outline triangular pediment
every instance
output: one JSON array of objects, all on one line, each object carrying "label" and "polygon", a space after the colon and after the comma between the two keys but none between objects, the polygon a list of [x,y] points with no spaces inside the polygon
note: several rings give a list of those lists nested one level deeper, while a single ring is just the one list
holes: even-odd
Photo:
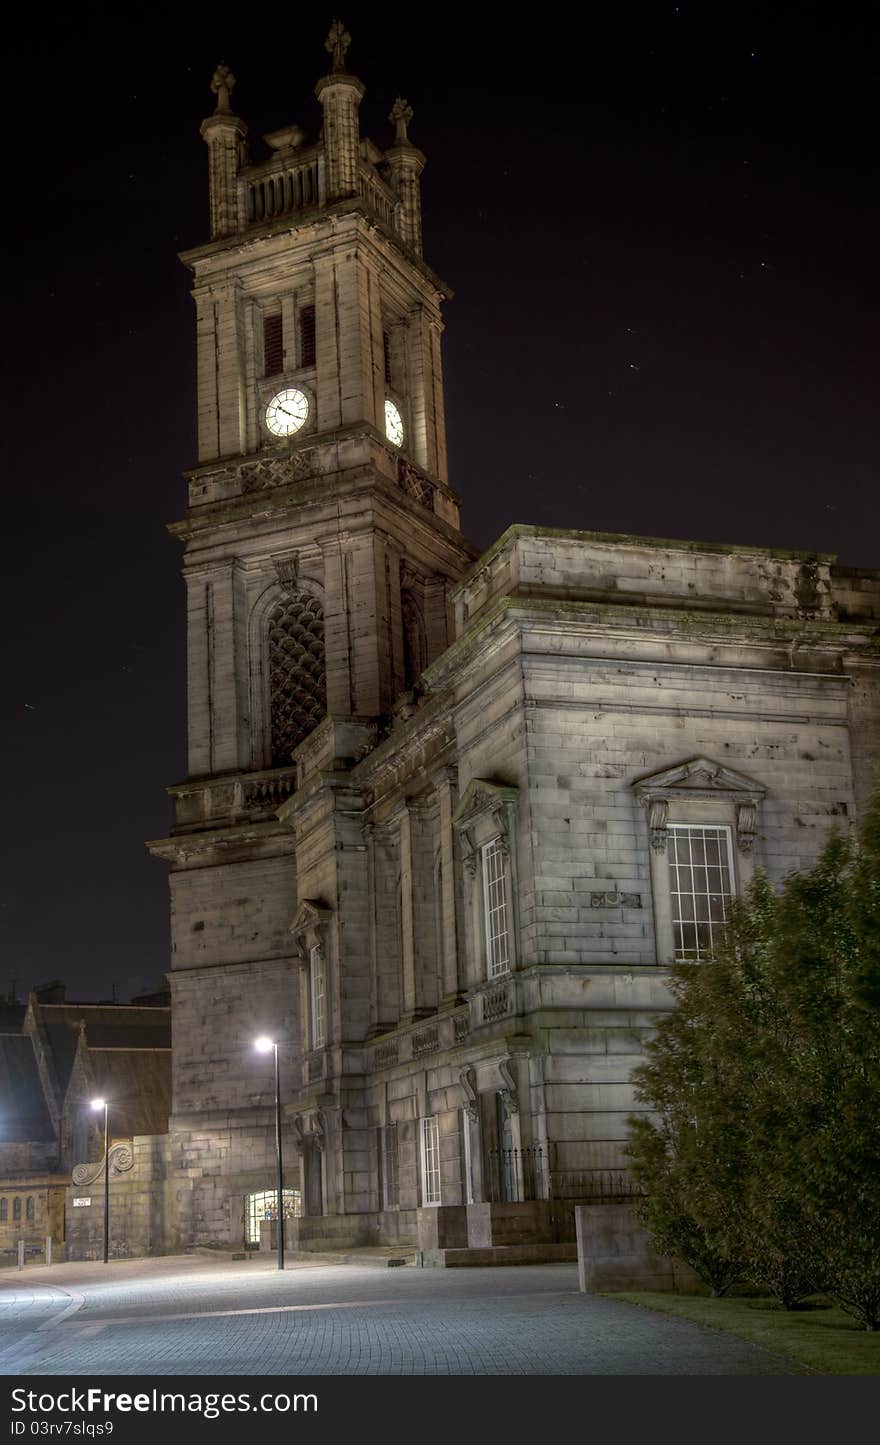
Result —
[{"label": "triangular pediment", "polygon": [[639,778],[632,784],[636,795],[648,798],[656,798],[687,795],[696,796],[732,795],[739,801],[759,801],[766,793],[766,787],[754,779],[706,756],[697,756],[677,765]]},{"label": "triangular pediment", "polygon": [[327,924],[332,911],[324,905],[312,900],[302,900],[295,913],[289,927],[289,932],[299,937],[311,929],[319,929]]},{"label": "triangular pediment", "polygon": [[483,779],[473,779],[468,785],[452,817],[453,826],[459,829],[464,828],[482,815],[491,814],[507,805],[515,803],[519,794],[516,788],[496,783]]}]

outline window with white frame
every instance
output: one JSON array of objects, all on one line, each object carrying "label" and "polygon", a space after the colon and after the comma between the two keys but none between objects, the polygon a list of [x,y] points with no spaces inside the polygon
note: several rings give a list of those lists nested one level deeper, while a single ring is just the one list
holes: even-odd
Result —
[{"label": "window with white frame", "polygon": [[508,901],[509,885],[509,860],[501,844],[500,837],[496,837],[482,847],[482,867],[486,956],[487,972],[490,979],[508,973],[510,968],[510,938]]},{"label": "window with white frame", "polygon": [[474,1202],[473,1181],[473,1165],[469,1115],[467,1109],[460,1110],[462,1146],[462,1167],[465,1202],[469,1204]]},{"label": "window with white frame", "polygon": [[326,997],[324,952],[320,946],[313,946],[310,950],[309,981],[310,985],[311,1020],[311,1045],[314,1050],[323,1047],[326,1041]]},{"label": "window with white frame", "polygon": [[421,1164],[422,1204],[426,1206],[440,1205],[441,1201],[440,1152],[439,1147],[439,1128],[437,1116],[420,1119],[420,1160]]},{"label": "window with white frame", "polygon": [[675,958],[679,960],[702,960],[710,957],[719,940],[729,913],[730,900],[733,895],[733,859],[730,827],[708,826],[685,823],[673,823],[668,825],[668,849]]}]

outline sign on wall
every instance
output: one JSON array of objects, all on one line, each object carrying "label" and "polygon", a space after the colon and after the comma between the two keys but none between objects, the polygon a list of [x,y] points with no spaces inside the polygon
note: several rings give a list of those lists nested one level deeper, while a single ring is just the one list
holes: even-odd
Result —
[{"label": "sign on wall", "polygon": [[73,1207],[91,1206],[91,1197],[77,1197],[72,1200]]}]

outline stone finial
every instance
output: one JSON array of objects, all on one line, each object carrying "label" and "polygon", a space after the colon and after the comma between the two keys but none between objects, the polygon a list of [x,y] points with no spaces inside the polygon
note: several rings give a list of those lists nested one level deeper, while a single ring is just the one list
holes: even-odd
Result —
[{"label": "stone finial", "polygon": [[412,107],[403,98],[398,96],[393,106],[388,118],[395,126],[395,143],[408,143],[407,127],[413,117]]},{"label": "stone finial", "polygon": [[228,66],[221,64],[216,68],[211,81],[211,90],[217,97],[216,113],[231,113],[230,97],[236,83],[236,78]]},{"label": "stone finial", "polygon": [[325,48],[332,57],[332,64],[331,68],[333,73],[344,73],[346,68],[345,61],[346,54],[351,42],[351,36],[346,30],[343,23],[337,19],[332,24],[327,38],[325,42]]}]

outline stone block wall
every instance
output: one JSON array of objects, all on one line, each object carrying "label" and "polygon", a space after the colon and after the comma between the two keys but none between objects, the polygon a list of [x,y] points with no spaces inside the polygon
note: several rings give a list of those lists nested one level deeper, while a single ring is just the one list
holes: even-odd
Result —
[{"label": "stone block wall", "polygon": [[584,1292],[607,1292],[635,1290],[687,1293],[705,1292],[705,1288],[690,1267],[675,1257],[658,1255],[649,1235],[640,1225],[631,1206],[623,1202],[612,1204],[591,1204],[577,1207],[575,1211],[580,1289]]},{"label": "stone block wall", "polygon": [[[560,658],[554,667],[544,661],[526,669],[527,764],[535,920],[524,919],[525,954],[545,963],[620,964],[667,963],[654,932],[649,823],[632,786],[639,778],[699,755],[748,775],[767,791],[759,811],[754,859],[778,882],[790,870],[811,867],[824,843],[830,823],[855,817],[847,721],[847,685],[843,679],[757,674],[745,679],[724,668],[697,668],[645,661],[619,664]],[[523,907],[530,906],[526,856],[519,865]],[[716,821],[731,824],[720,793]]]},{"label": "stone block wall", "polygon": [[[172,1252],[178,1246],[174,1194],[170,1171],[171,1156],[168,1135],[156,1136],[134,1136],[132,1141],[133,1163],[131,1170],[117,1175],[111,1167],[109,1187],[109,1253],[111,1258],[127,1258]],[[68,1260],[91,1260],[103,1258],[104,1180],[102,1174],[89,1185],[69,1185],[66,1191],[66,1249]],[[88,1205],[74,1202],[89,1199]]]},{"label": "stone block wall", "polygon": [[[61,1189],[52,1187],[45,1178],[24,1175],[14,1180],[6,1178],[0,1184],[0,1200],[6,1201],[6,1219],[0,1218],[0,1254],[15,1250],[19,1240],[24,1240],[27,1246],[43,1245],[48,1234],[60,1245],[64,1236],[63,1208],[58,1208]],[[17,1199],[20,1207],[20,1217],[16,1220],[14,1206]],[[28,1215],[29,1202],[32,1210],[32,1219]]]},{"label": "stone block wall", "polygon": [[835,614],[830,556],[715,544],[574,531],[558,531],[516,524],[504,533],[455,592],[458,634],[503,596],[515,592],[577,600],[615,596],[645,605],[672,605],[793,617],[804,615],[830,618]]},{"label": "stone block wall", "polygon": [[262,1034],[282,1040],[281,1069],[289,1084],[298,1074],[300,1053],[298,1008],[299,966],[289,952],[287,957],[173,971],[170,976],[174,1013],[173,1108],[175,1115],[244,1109],[274,1104],[274,1076],[271,1056],[259,1055],[253,1045]]},{"label": "stone block wall", "polygon": [[[245,1238],[245,1201],[248,1194],[275,1190],[277,1182],[274,1102],[270,1109],[240,1109],[233,1112],[174,1116],[169,1143],[179,1243],[181,1247],[215,1243],[243,1246]],[[291,1119],[283,1119],[282,1146],[285,1189],[301,1188],[297,1135]]]}]

